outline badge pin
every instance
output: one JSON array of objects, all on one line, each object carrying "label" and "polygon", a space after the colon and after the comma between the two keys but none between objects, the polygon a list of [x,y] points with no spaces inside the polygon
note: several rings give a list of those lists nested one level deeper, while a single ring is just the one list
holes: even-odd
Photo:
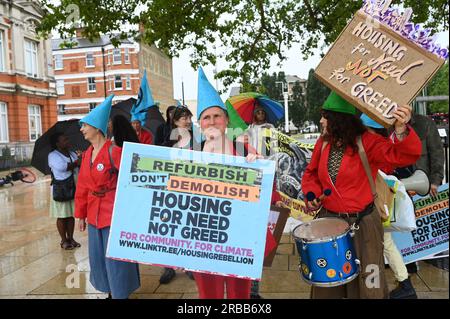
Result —
[{"label": "badge pin", "polygon": [[301,263],[301,269],[304,275],[308,275],[309,273],[309,269],[307,265],[303,263]]},{"label": "badge pin", "polygon": [[342,269],[344,273],[348,275],[351,272],[352,268],[351,264],[348,262],[347,262],[343,265]]},{"label": "badge pin", "polygon": [[100,164],[97,165],[97,171],[103,171],[104,167],[104,165],[100,163]]},{"label": "badge pin", "polygon": [[336,275],[336,271],[333,269],[328,269],[326,272],[327,277],[332,278],[334,278]]}]

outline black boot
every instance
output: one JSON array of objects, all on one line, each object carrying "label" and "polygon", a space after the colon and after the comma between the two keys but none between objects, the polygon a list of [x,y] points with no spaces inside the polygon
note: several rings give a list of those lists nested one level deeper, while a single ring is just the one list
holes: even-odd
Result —
[{"label": "black boot", "polygon": [[166,284],[170,282],[175,276],[176,275],[175,271],[171,268],[164,268],[164,271],[160,278],[160,284]]},{"label": "black boot", "polygon": [[397,288],[390,292],[390,299],[416,299],[418,298],[415,290],[411,283],[410,278],[409,278],[405,280],[401,282],[400,281]]},{"label": "black boot", "polygon": [[412,274],[417,273],[417,266],[416,262],[412,262],[414,263],[407,264],[406,267],[409,274]]}]

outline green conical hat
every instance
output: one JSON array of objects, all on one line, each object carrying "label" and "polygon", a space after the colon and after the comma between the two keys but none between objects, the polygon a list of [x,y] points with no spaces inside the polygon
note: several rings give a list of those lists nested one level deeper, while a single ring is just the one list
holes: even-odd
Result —
[{"label": "green conical hat", "polygon": [[336,92],[332,91],[325,102],[324,103],[322,109],[337,112],[350,114],[355,115],[356,113],[356,108],[351,104],[336,93]]}]

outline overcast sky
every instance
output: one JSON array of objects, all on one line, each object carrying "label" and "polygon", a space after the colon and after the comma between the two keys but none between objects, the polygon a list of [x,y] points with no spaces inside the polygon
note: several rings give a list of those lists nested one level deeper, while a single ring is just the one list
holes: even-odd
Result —
[{"label": "overcast sky", "polygon": [[[189,61],[189,51],[183,51],[178,58],[173,58],[174,97],[181,101],[182,95],[182,80],[184,83],[184,92],[185,100],[197,100],[197,72],[191,68]],[[276,66],[278,60],[275,56],[272,60],[271,68],[266,72],[270,73],[282,71],[289,75],[296,75],[307,80],[309,70],[316,67],[320,61],[320,52],[316,50],[315,55],[304,61],[298,45],[291,48],[287,53],[287,60],[285,60],[281,68]],[[203,67],[205,73],[213,86],[216,86],[216,81],[214,78],[214,66],[208,65]],[[445,48],[449,45],[449,32],[447,31],[439,34],[438,43]],[[225,62],[220,61],[217,65],[218,72],[226,68]],[[229,95],[232,85],[220,96],[225,100]],[[219,89],[223,90],[224,88],[219,81]],[[234,86],[239,86],[236,82]]]}]

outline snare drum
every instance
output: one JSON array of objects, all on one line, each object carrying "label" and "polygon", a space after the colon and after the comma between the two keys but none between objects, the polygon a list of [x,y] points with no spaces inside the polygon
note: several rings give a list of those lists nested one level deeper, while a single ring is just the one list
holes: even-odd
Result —
[{"label": "snare drum", "polygon": [[356,257],[352,239],[354,235],[353,231],[348,223],[343,219],[331,217],[316,219],[298,226],[293,231],[293,235],[300,258],[299,270],[304,280],[309,284],[321,287],[331,287],[346,284],[358,276],[359,272],[359,261]]}]

